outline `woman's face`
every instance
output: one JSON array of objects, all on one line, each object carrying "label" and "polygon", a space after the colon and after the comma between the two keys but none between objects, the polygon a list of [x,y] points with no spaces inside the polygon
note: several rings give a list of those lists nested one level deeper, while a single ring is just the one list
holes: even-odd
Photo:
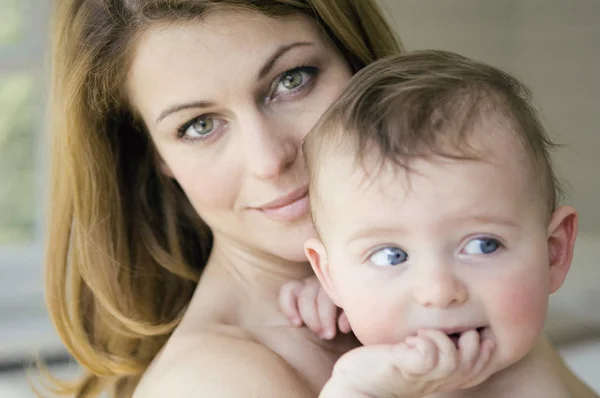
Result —
[{"label": "woman's face", "polygon": [[306,195],[307,177],[301,151],[301,141],[324,111],[341,93],[352,74],[344,59],[312,20],[302,17],[275,19],[249,12],[219,11],[207,15],[202,21],[156,26],[145,32],[138,43],[128,79],[128,92],[133,105],[141,116],[163,161],[163,172],[177,180],[198,213],[211,228],[217,243],[297,261],[304,261],[303,242],[313,234]]}]

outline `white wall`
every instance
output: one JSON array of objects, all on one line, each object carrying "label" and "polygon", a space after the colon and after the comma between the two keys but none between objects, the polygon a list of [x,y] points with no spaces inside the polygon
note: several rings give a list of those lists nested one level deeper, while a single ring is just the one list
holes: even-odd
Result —
[{"label": "white wall", "polygon": [[540,111],[551,135],[565,146],[556,153],[554,160],[562,177],[568,184],[569,200],[581,213],[581,231],[600,237],[600,129],[597,121],[600,110],[600,47],[598,43],[600,36],[600,0],[508,0],[496,1],[474,0],[379,0],[408,49],[445,49],[482,60],[507,70],[523,80],[533,91],[534,103]]}]

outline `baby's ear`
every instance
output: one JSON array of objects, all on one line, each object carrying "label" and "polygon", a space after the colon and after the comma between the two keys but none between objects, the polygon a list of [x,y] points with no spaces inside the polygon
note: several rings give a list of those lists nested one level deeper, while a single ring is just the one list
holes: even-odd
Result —
[{"label": "baby's ear", "polygon": [[341,307],[336,289],[332,281],[329,265],[327,259],[327,254],[324,246],[321,240],[317,238],[311,238],[305,242],[304,247],[305,254],[311,265],[315,274],[323,287],[333,302],[339,307]]},{"label": "baby's ear", "polygon": [[578,216],[576,210],[569,206],[561,206],[553,212],[548,229],[548,248],[550,272],[550,292],[553,293],[561,287],[571,266],[574,253],[574,249],[578,228]]}]

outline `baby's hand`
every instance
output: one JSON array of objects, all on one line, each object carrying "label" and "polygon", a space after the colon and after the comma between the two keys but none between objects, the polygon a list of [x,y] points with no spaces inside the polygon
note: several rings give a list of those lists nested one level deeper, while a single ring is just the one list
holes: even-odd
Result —
[{"label": "baby's hand", "polygon": [[470,382],[477,378],[488,363],[495,344],[489,340],[481,341],[479,333],[475,330],[470,330],[462,333],[457,345],[443,332],[436,330],[423,330],[418,332],[417,336],[408,337],[403,344],[397,346],[394,353],[395,365],[408,383],[409,390],[418,396],[430,394],[435,392],[459,390],[470,386]]},{"label": "baby's hand", "polygon": [[318,280],[314,275],[302,281],[292,281],[286,283],[281,287],[279,301],[281,310],[289,319],[296,326],[306,325],[308,329],[324,339],[333,339],[337,333],[336,325],[342,333],[349,333],[351,328],[344,312],[335,305],[321,286]]},{"label": "baby's hand", "polygon": [[405,342],[395,345],[367,346],[355,349],[342,356],[335,365],[333,374],[321,393],[320,398],[340,397],[355,398],[378,397],[403,398],[412,398],[423,397],[433,393],[458,390],[470,387],[480,382],[495,346],[491,340],[480,341],[480,337],[476,330],[465,331],[458,340],[458,349],[454,343],[445,333],[435,330],[422,330],[415,336],[407,338]]}]

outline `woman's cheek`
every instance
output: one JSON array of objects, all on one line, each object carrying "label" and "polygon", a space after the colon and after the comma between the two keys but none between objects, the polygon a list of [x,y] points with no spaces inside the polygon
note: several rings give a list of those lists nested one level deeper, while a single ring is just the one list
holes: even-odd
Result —
[{"label": "woman's cheek", "polygon": [[[192,204],[200,214],[205,206],[224,208],[232,208],[236,202],[240,184],[239,178],[231,162],[222,161],[217,164],[207,164],[199,159],[195,159],[187,160],[183,158],[178,159],[176,157],[171,168],[177,181],[184,191]],[[195,155],[198,157],[202,155]]]}]

